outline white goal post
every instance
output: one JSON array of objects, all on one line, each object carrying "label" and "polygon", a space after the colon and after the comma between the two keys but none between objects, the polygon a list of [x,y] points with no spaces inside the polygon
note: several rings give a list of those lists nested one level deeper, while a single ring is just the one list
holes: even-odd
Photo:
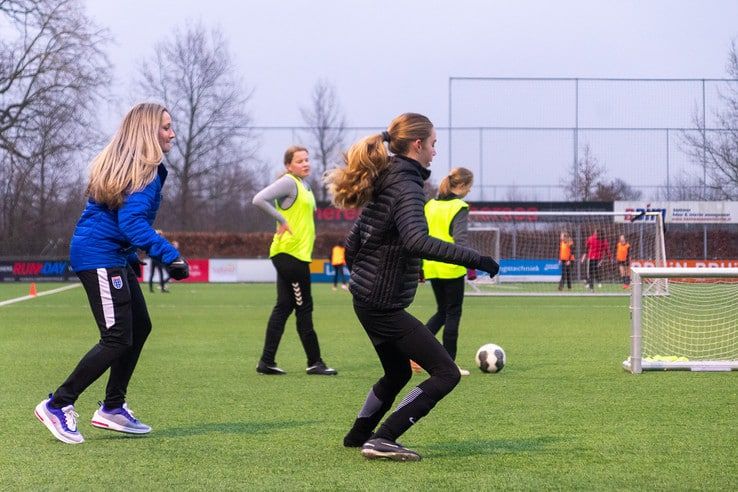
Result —
[{"label": "white goal post", "polygon": [[[628,296],[629,266],[664,266],[666,257],[662,215],[658,212],[564,211],[486,211],[472,210],[469,214],[469,246],[486,255],[494,257],[500,264],[500,271],[497,277],[491,279],[483,273],[479,273],[476,280],[467,282],[466,296],[545,296],[578,295]],[[566,263],[560,261],[560,246],[562,233],[571,239],[570,247],[573,259]],[[616,245],[621,235],[630,246],[627,262],[617,262]],[[599,243],[597,259],[590,259],[589,254],[592,242],[588,241],[596,230]]]},{"label": "white goal post", "polygon": [[631,315],[631,356],[623,362],[623,368],[637,375],[645,370],[738,371],[738,268],[638,268],[632,268]]}]

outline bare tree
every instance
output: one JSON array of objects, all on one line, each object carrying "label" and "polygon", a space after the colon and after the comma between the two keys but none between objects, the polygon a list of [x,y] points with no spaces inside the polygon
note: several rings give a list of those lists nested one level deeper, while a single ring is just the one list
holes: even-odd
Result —
[{"label": "bare tree", "polygon": [[518,202],[525,201],[537,201],[537,194],[534,190],[530,191],[527,191],[522,187],[514,183],[507,187],[505,193],[505,201],[511,201],[509,202],[518,201]]},{"label": "bare tree", "polygon": [[[312,104],[310,108],[301,108],[302,117],[308,126],[310,134],[314,140],[314,146],[311,150],[312,160],[318,164],[319,177],[322,178],[326,171],[341,161],[341,153],[343,149],[346,123],[334,88],[327,80],[319,79],[314,86],[312,96]],[[318,199],[327,200],[327,188],[322,179],[317,179],[320,191]]]},{"label": "bare tree", "polygon": [[4,35],[0,40],[0,180],[3,184],[0,190],[0,242],[5,246],[25,243],[27,252],[36,241],[46,242],[49,236],[67,236],[76,214],[69,214],[69,204],[81,202],[79,164],[88,160],[94,147],[98,146],[100,135],[95,129],[97,103],[103,99],[110,80],[110,64],[102,49],[107,41],[107,33],[96,28],[85,14],[79,0],[0,0],[0,25],[4,26]]},{"label": "bare tree", "polygon": [[685,149],[693,162],[703,170],[704,176],[702,184],[704,189],[703,195],[708,195],[723,200],[733,200],[738,199],[738,53],[735,41],[732,41],[728,57],[727,70],[730,80],[719,94],[719,98],[725,107],[721,110],[717,110],[715,116],[718,128],[712,129],[706,128],[706,116],[697,111],[693,117],[694,126],[698,131],[686,131],[681,134]]},{"label": "bare tree", "polygon": [[583,149],[583,153],[576,164],[571,167],[569,174],[561,183],[564,188],[564,192],[567,199],[573,201],[589,201],[595,199],[598,184],[605,173],[604,167],[600,165],[597,159],[593,154],[589,145],[590,144],[586,144]]},{"label": "bare tree", "polygon": [[624,181],[618,178],[616,178],[610,181],[601,181],[596,184],[595,193],[593,199],[597,201],[606,201],[629,200],[631,201],[640,200],[643,194],[640,190],[636,190]]},{"label": "bare tree", "polygon": [[251,96],[238,74],[222,32],[218,29],[207,30],[202,24],[188,24],[184,29],[175,31],[156,46],[155,55],[143,65],[140,75],[139,85],[143,92],[162,101],[171,113],[176,136],[174,149],[165,158],[172,172],[173,186],[169,186],[165,203],[175,213],[162,215],[166,226],[184,230],[212,230],[223,228],[224,224],[238,224],[241,219],[239,213],[249,206],[257,180],[252,170],[257,144],[250,127],[251,117],[247,107]]},{"label": "bare tree", "polygon": [[681,174],[659,187],[656,196],[656,200],[691,201],[717,201],[722,199],[721,196],[710,187],[706,186],[702,179],[688,174]]}]

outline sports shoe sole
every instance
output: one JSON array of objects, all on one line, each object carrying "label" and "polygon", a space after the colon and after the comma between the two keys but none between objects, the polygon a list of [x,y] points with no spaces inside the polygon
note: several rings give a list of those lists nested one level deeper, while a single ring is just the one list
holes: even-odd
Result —
[{"label": "sports shoe sole", "polygon": [[123,426],[105,418],[96,410],[91,420],[91,426],[105,430],[110,430],[130,434],[146,434],[150,432],[152,428],[144,429],[139,429]]},{"label": "sports shoe sole", "polygon": [[362,449],[361,454],[367,459],[385,459],[395,461],[421,461],[421,456],[414,453],[392,452],[385,452],[374,449]]},{"label": "sports shoe sole", "polygon": [[288,373],[285,371],[276,371],[271,369],[261,370],[257,368],[256,372],[260,375],[269,376],[280,376],[285,375]]},{"label": "sports shoe sole", "polygon": [[84,442],[84,438],[80,435],[80,441],[73,440],[59,433],[52,423],[45,415],[42,405],[45,405],[46,401],[45,401],[38,404],[35,408],[34,413],[38,420],[45,425],[50,432],[54,435],[54,437],[63,442],[69,444],[79,444]]},{"label": "sports shoe sole", "polygon": [[331,376],[335,376],[339,373],[335,370],[331,371],[322,371],[318,372],[316,371],[312,371],[308,369],[306,372],[307,375]]}]

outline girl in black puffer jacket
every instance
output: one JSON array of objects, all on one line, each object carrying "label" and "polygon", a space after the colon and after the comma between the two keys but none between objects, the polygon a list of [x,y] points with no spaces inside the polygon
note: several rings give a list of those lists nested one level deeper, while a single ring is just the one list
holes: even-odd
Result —
[{"label": "girl in black puffer jacket", "polygon": [[[364,457],[414,461],[421,459],[419,454],[396,443],[396,439],[434,407],[460,380],[459,370],[451,357],[423,323],[405,311],[415,296],[422,258],[452,263],[483,270],[495,275],[499,268],[493,258],[481,256],[476,251],[430,237],[425,217],[423,183],[430,175],[428,168],[435,154],[436,132],[428,117],[408,112],[395,118],[385,132],[365,138],[351,147],[346,156],[346,166],[333,171],[327,179],[335,204],[342,208],[364,207],[346,242],[346,261],[351,273],[350,286],[356,314],[374,346],[385,373],[372,388],[352,428],[343,440],[346,447],[361,447]],[[411,377],[410,359],[416,361],[431,375],[411,391],[375,432],[376,427]]]}]

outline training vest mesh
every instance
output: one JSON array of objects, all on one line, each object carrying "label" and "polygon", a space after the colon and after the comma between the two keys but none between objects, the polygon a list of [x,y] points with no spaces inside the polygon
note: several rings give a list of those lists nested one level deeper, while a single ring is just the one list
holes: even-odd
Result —
[{"label": "training vest mesh", "polygon": [[[456,243],[450,231],[452,221],[461,209],[469,207],[463,200],[457,198],[449,200],[441,200],[433,199],[427,202],[425,206],[425,214],[429,229],[429,235],[447,242]],[[426,279],[436,278],[443,279],[456,279],[466,274],[466,268],[462,266],[445,263],[429,260],[423,260],[423,273]]]},{"label": "training vest mesh", "polygon": [[276,208],[285,218],[293,233],[286,232],[280,235],[275,234],[269,252],[270,258],[281,253],[286,253],[302,261],[310,262],[312,258],[312,252],[315,240],[315,230],[314,215],[316,204],[312,191],[308,190],[300,179],[290,174],[286,174],[295,181],[297,188],[297,195],[292,205],[286,209],[281,208],[278,199],[275,204]]}]

